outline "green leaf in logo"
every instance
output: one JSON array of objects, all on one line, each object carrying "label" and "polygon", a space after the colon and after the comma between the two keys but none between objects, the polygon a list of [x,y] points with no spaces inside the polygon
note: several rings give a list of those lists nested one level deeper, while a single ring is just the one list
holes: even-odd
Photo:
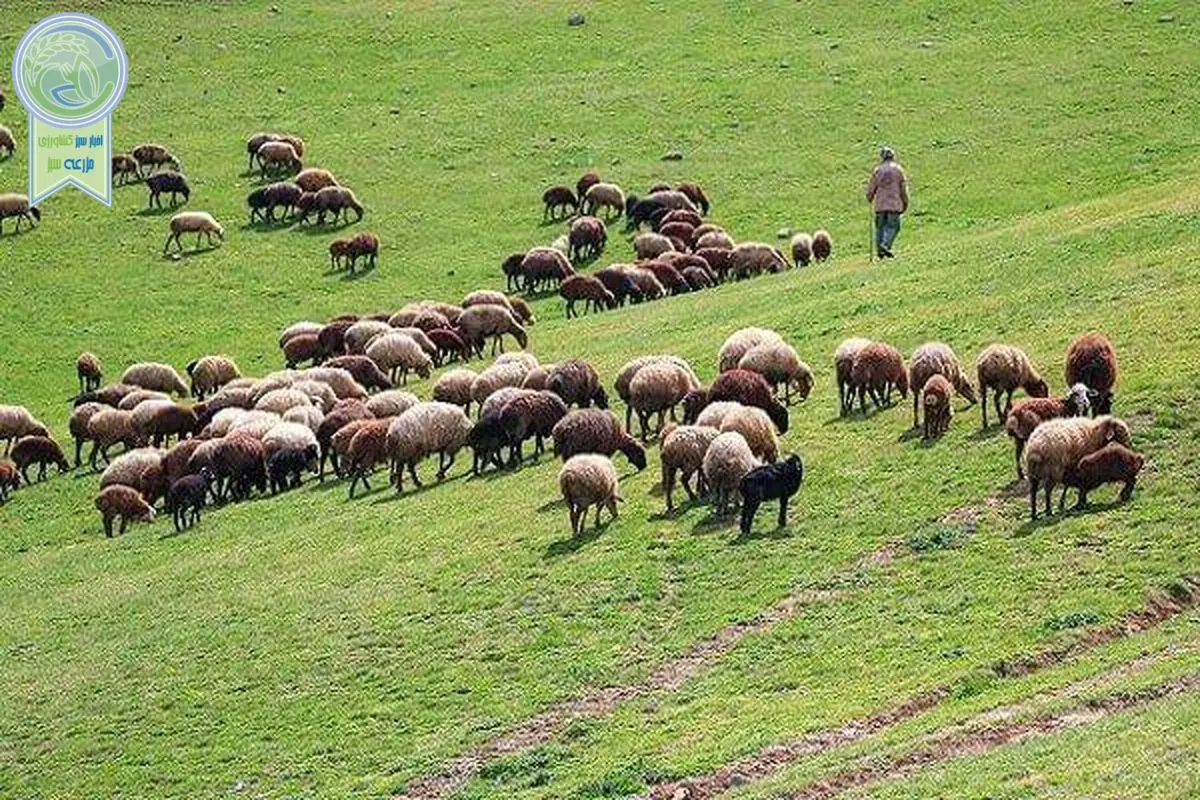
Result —
[{"label": "green leaf in logo", "polygon": [[80,100],[86,103],[94,99],[101,82],[96,69],[92,63],[82,55],[77,55],[75,63],[74,78],[73,82]]}]

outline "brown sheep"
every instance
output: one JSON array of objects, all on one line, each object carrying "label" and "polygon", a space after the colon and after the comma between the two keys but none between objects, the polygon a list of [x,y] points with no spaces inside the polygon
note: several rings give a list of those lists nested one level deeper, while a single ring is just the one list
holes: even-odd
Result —
[{"label": "brown sheep", "polygon": [[314,194],[323,188],[330,186],[338,186],[338,182],[331,172],[325,169],[309,167],[304,169],[294,177],[294,182],[303,192]]},{"label": "brown sheep", "polygon": [[181,162],[164,147],[156,144],[142,144],[132,150],[132,156],[138,163],[138,174],[143,177],[145,168],[149,166],[149,172],[164,166],[171,166],[176,172],[182,172]]},{"label": "brown sheep", "polygon": [[660,225],[657,232],[661,235],[673,240],[683,241],[684,247],[676,248],[682,251],[690,249],[689,245],[692,240],[692,235],[695,227],[685,222],[669,222]]},{"label": "brown sheep", "polygon": [[[699,227],[704,224],[700,215],[696,212],[684,209],[675,209],[668,212],[660,221],[660,225],[664,225],[674,222],[683,222],[691,225],[694,229]],[[714,230],[719,226],[712,226]],[[689,241],[694,241],[694,239],[689,239]]]},{"label": "brown sheep", "polygon": [[956,355],[948,345],[940,342],[930,342],[920,346],[914,353],[909,363],[909,388],[913,395],[913,428],[918,428],[918,406],[921,392],[926,381],[934,374],[940,374],[948,380],[959,394],[973,404],[977,401],[973,388],[963,372]]},{"label": "brown sheep", "polygon": [[823,229],[819,229],[812,234],[812,253],[815,260],[819,262],[825,261],[831,256],[832,250],[832,242],[829,233]]},{"label": "brown sheep", "polygon": [[569,187],[561,185],[555,185],[546,189],[542,197],[544,208],[543,221],[557,219],[559,210],[564,212],[565,217],[578,210],[579,203],[575,195]]},{"label": "brown sheep", "polygon": [[0,461],[0,505],[4,504],[7,500],[9,491],[19,488],[21,484],[21,479],[18,471],[16,467],[12,462],[6,461]]},{"label": "brown sheep", "polygon": [[509,463],[512,467],[518,466],[523,459],[522,448],[523,442],[531,437],[535,439],[534,459],[544,451],[544,440],[552,435],[555,425],[568,414],[568,405],[555,393],[548,391],[521,394],[506,403],[500,413],[500,423],[507,436],[511,448]]},{"label": "brown sheep", "polygon": [[374,234],[367,232],[360,232],[351,239],[347,254],[349,262],[350,273],[354,274],[358,258],[367,258],[368,269],[376,268],[380,244],[378,237]]},{"label": "brown sheep", "polygon": [[755,372],[742,369],[733,369],[721,373],[709,388],[691,391],[684,399],[684,424],[695,424],[701,412],[708,404],[723,401],[734,401],[761,409],[766,412],[779,432],[786,433],[789,425],[787,408],[777,400],[772,389],[764,377]]},{"label": "brown sheep", "polygon": [[528,293],[540,291],[547,283],[557,285],[575,272],[565,254],[553,248],[538,247],[530,250],[522,259],[520,266],[520,273],[524,278],[524,290]]},{"label": "brown sheep", "polygon": [[[1049,394],[1048,386],[1038,373],[1027,355],[1019,348],[1002,344],[995,344],[985,348],[975,363],[980,394],[980,405],[982,413],[982,427],[987,428],[987,392],[990,387],[993,391],[993,401],[998,419],[1002,424],[1012,406],[1012,394],[1018,388],[1023,388],[1031,397],[1044,398]],[[1001,393],[1007,395],[1003,411],[1000,404]]]},{"label": "brown sheep", "polygon": [[584,409],[570,412],[553,427],[552,434],[554,441],[554,454],[564,461],[579,453],[598,453],[610,456],[620,450],[639,471],[646,467],[647,462],[645,449],[621,427],[620,421],[610,410]]},{"label": "brown sheep", "polygon": [[574,275],[561,282],[559,289],[559,294],[566,302],[566,317],[579,316],[579,312],[575,310],[575,304],[579,301],[584,301],[584,311],[593,310],[599,312],[602,308],[612,309],[616,307],[617,303],[614,296],[597,277],[589,275]]},{"label": "brown sheep", "polygon": [[22,221],[28,222],[30,227],[35,227],[37,222],[41,221],[41,211],[35,206],[31,206],[27,195],[16,193],[0,194],[0,234],[3,234],[3,219],[16,217],[16,225],[15,230],[19,232]]},{"label": "brown sheep", "polygon": [[684,195],[696,205],[703,216],[707,216],[710,209],[710,203],[705,193],[700,185],[690,182],[682,182],[675,189]]},{"label": "brown sheep", "polygon": [[94,391],[99,388],[102,378],[102,369],[99,359],[90,352],[83,352],[77,359],[76,366],[80,387],[80,393]]},{"label": "brown sheep", "polygon": [[603,252],[607,239],[605,224],[599,218],[592,216],[583,216],[572,220],[568,230],[568,257],[573,261],[577,261],[595,259]]},{"label": "brown sheep", "polygon": [[927,380],[922,390],[922,401],[924,412],[924,433],[923,438],[927,441],[939,437],[948,430],[953,414],[951,399],[953,392],[953,387],[947,379],[940,374],[935,374]]},{"label": "brown sheep", "polygon": [[1113,394],[1118,375],[1116,353],[1108,339],[1100,334],[1093,333],[1081,336],[1072,342],[1067,350],[1065,372],[1067,385],[1082,383],[1089,388],[1092,415],[1111,414]]},{"label": "brown sheep", "polygon": [[1107,483],[1118,482],[1125,484],[1118,498],[1123,502],[1131,498],[1138,475],[1145,463],[1145,457],[1115,442],[1080,459],[1074,467],[1068,467],[1063,478],[1063,496],[1069,487],[1078,488],[1079,496],[1076,509],[1084,508],[1087,504],[1087,493]]},{"label": "brown sheep", "polygon": [[607,395],[600,382],[599,374],[591,364],[581,359],[571,359],[555,365],[549,372],[546,381],[546,389],[556,394],[569,406],[575,405],[582,409],[594,404],[597,408],[604,409],[608,407]]},{"label": "brown sheep", "polygon": [[113,534],[113,521],[120,518],[119,534],[124,534],[128,521],[154,522],[156,511],[149,505],[138,491],[124,485],[116,484],[105,487],[96,498],[95,507],[101,513],[106,537],[111,538]]},{"label": "brown sheep", "polygon": [[502,272],[506,278],[506,291],[513,291],[520,288],[524,274],[522,270],[522,263],[526,254],[525,252],[518,252],[507,255],[501,265]]},{"label": "brown sheep", "polygon": [[704,247],[695,249],[695,254],[704,260],[708,265],[710,269],[716,276],[718,282],[724,282],[733,267],[732,254],[732,249],[720,247]]},{"label": "brown sheep", "polygon": [[300,362],[309,361],[315,365],[319,358],[319,334],[308,333],[290,337],[282,347],[287,369],[294,369]]},{"label": "brown sheep", "polygon": [[576,196],[581,198],[585,196],[590,187],[601,182],[600,176],[594,172],[590,171],[583,174],[577,182],[576,187]]},{"label": "brown sheep", "polygon": [[466,343],[458,333],[451,329],[436,329],[428,332],[428,337],[437,349],[433,357],[435,366],[439,366],[460,359],[464,362],[470,360],[470,351]]},{"label": "brown sheep", "polygon": [[372,359],[365,355],[353,354],[340,356],[326,362],[325,366],[343,369],[350,373],[352,377],[368,391],[394,389],[394,383],[378,366]]},{"label": "brown sheep", "polygon": [[1088,388],[1080,383],[1072,386],[1064,398],[1036,398],[1020,401],[1011,409],[1005,421],[1006,433],[1014,440],[1017,474],[1018,479],[1024,479],[1022,456],[1026,441],[1039,424],[1049,419],[1087,415],[1089,407]]},{"label": "brown sheep", "polygon": [[523,327],[517,323],[512,314],[501,306],[479,305],[464,310],[459,319],[457,332],[468,346],[481,357],[484,345],[489,337],[492,341],[492,355],[496,354],[497,346],[504,353],[502,337],[507,334],[513,336],[522,350],[528,346],[528,336]]},{"label": "brown sheep", "polygon": [[893,389],[898,390],[902,399],[907,397],[909,382],[902,356],[897,349],[884,343],[872,342],[862,347],[853,358],[850,374],[850,385],[851,405],[853,401],[853,395],[857,390],[862,414],[866,411],[865,398],[868,394],[877,408],[882,408],[890,404]]},{"label": "brown sheep", "polygon": [[118,183],[122,184],[126,183],[133,177],[138,176],[139,172],[138,163],[131,155],[125,154],[114,154],[111,160],[113,177]]},{"label": "brown sheep", "polygon": [[28,472],[30,465],[38,465],[38,482],[45,480],[47,464],[57,464],[60,473],[70,472],[70,466],[58,444],[51,438],[44,436],[26,436],[18,441],[11,451],[11,458],[20,472],[26,484],[31,483]]}]

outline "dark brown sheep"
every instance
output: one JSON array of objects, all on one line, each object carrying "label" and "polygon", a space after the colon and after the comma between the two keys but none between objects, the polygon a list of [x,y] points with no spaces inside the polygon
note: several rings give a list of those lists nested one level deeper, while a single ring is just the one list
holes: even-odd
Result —
[{"label": "dark brown sheep", "polygon": [[150,172],[164,166],[172,166],[176,172],[182,171],[181,162],[163,146],[155,144],[142,144],[132,150],[132,156],[138,163],[138,171],[141,176],[148,166]]},{"label": "dark brown sheep", "polygon": [[568,414],[567,404],[555,393],[548,391],[524,393],[505,403],[500,415],[500,423],[507,436],[510,447],[510,466],[517,467],[523,458],[522,449],[523,442],[530,438],[535,438],[535,457],[544,451],[544,440],[552,436],[553,427]]},{"label": "dark brown sheep", "polygon": [[367,232],[360,232],[351,239],[347,254],[349,262],[350,273],[354,274],[358,258],[366,258],[370,270],[376,267],[380,244],[378,237],[374,234]]},{"label": "dark brown sheep", "polygon": [[574,275],[561,282],[559,289],[559,294],[566,302],[566,317],[579,316],[579,312],[575,308],[575,304],[579,301],[584,301],[584,312],[591,310],[600,311],[605,308],[610,309],[615,308],[617,304],[614,294],[607,289],[602,281],[596,277],[589,275]]},{"label": "dark brown sheep", "polygon": [[854,393],[857,392],[861,410],[864,414],[866,410],[866,398],[868,394],[877,408],[882,408],[890,404],[892,390],[898,390],[902,399],[907,397],[908,387],[908,376],[901,353],[895,348],[881,342],[872,342],[857,352],[852,361],[849,384],[850,400],[852,405]]},{"label": "dark brown sheep", "polygon": [[761,409],[766,412],[779,432],[786,433],[789,425],[787,408],[778,401],[766,379],[758,373],[741,369],[732,369],[722,373],[707,390],[703,389],[692,391],[684,398],[684,423],[694,424],[700,413],[709,403],[720,401],[734,401]]},{"label": "dark brown sheep", "polygon": [[318,334],[318,351],[320,360],[331,358],[345,353],[345,332],[358,320],[357,316],[351,315],[354,319],[335,319],[326,324]]},{"label": "dark brown sheep", "polygon": [[812,250],[812,254],[815,260],[819,262],[826,260],[831,256],[832,250],[832,242],[829,233],[823,229],[819,229],[813,233]]},{"label": "dark brown sheep", "polygon": [[319,357],[319,334],[304,333],[288,338],[283,347],[283,352],[287,369],[293,369],[302,362],[308,361],[315,365]]},{"label": "dark brown sheep", "polygon": [[1087,505],[1087,493],[1107,483],[1124,483],[1119,496],[1120,501],[1127,501],[1131,498],[1136,482],[1137,477],[1145,463],[1145,457],[1118,443],[1114,442],[1093,453],[1084,457],[1072,468],[1068,468],[1064,475],[1063,496],[1070,487],[1078,489],[1079,496],[1076,508],[1080,509]]},{"label": "dark brown sheep", "polygon": [[328,367],[344,369],[349,372],[356,381],[369,391],[376,390],[385,390],[394,388],[394,383],[383,373],[372,359],[364,355],[344,355],[332,359],[324,365]]},{"label": "dark brown sheep", "polygon": [[436,329],[428,332],[427,336],[437,349],[434,358],[435,365],[439,367],[446,363],[450,363],[456,360],[468,361],[470,357],[470,349],[460,335],[453,330],[447,329]]},{"label": "dark brown sheep", "polygon": [[26,484],[31,483],[28,472],[30,466],[38,465],[38,482],[45,480],[47,465],[52,463],[57,465],[60,473],[68,473],[71,468],[60,447],[54,440],[46,436],[26,436],[18,441],[11,451],[11,458],[20,472]]},{"label": "dark brown sheep", "polygon": [[923,439],[928,441],[940,436],[948,430],[953,415],[952,398],[954,388],[942,374],[935,374],[927,380],[922,390],[922,399],[924,423]]},{"label": "dark brown sheep", "polygon": [[344,263],[348,264],[352,245],[352,239],[344,238],[342,239],[336,239],[330,242],[328,249],[330,256],[330,265],[332,269],[338,269],[342,267]]},{"label": "dark brown sheep", "polygon": [[569,216],[573,212],[577,211],[579,202],[569,186],[555,185],[546,189],[542,197],[544,205],[543,221],[558,219],[558,210],[564,211],[564,216]]},{"label": "dark brown sheep", "polygon": [[1108,339],[1101,334],[1092,333],[1081,336],[1072,342],[1067,350],[1065,370],[1066,384],[1071,385],[1081,383],[1088,387],[1092,415],[1111,414],[1114,389],[1118,375],[1116,352]]},{"label": "dark brown sheep", "polygon": [[162,208],[162,194],[170,193],[171,198],[171,207],[177,206],[177,195],[182,195],[184,203],[190,199],[190,187],[185,177],[179,173],[168,171],[152,175],[146,179],[146,184],[149,190],[148,208],[156,207]]},{"label": "dark brown sheep", "polygon": [[706,288],[710,288],[715,284],[715,280],[707,268],[696,266],[688,266],[682,269],[682,276],[688,284],[692,291],[697,291]]},{"label": "dark brown sheep", "polygon": [[191,408],[178,404],[174,404],[170,406],[165,406],[154,414],[146,431],[152,438],[154,447],[159,447],[168,442],[174,436],[181,440],[197,431],[197,416]]},{"label": "dark brown sheep", "polygon": [[705,193],[700,185],[692,182],[682,182],[675,189],[689,198],[700,210],[703,216],[707,216],[710,210],[710,203]]},{"label": "dark brown sheep", "polygon": [[573,261],[588,260],[596,258],[603,252],[607,238],[606,228],[602,220],[593,216],[583,216],[571,221],[568,232],[568,257]]},{"label": "dark brown sheep", "polygon": [[331,455],[333,452],[331,442],[334,435],[345,426],[352,422],[372,419],[373,415],[364,403],[356,400],[334,408],[322,421],[318,428],[316,435],[321,448],[321,453],[319,467],[319,480],[324,480],[326,458],[332,457],[334,469],[338,469],[336,455]]},{"label": "dark brown sheep", "polygon": [[138,176],[138,163],[133,157],[127,154],[114,154],[111,160],[113,177],[116,182],[122,184],[127,183],[130,179]]},{"label": "dark brown sheep", "polygon": [[502,271],[506,278],[506,291],[513,291],[521,287],[523,275],[522,264],[526,254],[525,252],[519,252],[507,255],[501,265]]},{"label": "dark brown sheep", "polygon": [[388,460],[388,431],[392,420],[372,420],[362,425],[352,438],[348,453],[348,464],[345,471],[350,478],[349,495],[352,500],[359,481],[369,491],[368,477],[376,466]]},{"label": "dark brown sheep", "polygon": [[198,438],[190,438],[180,442],[169,450],[162,460],[162,468],[168,487],[181,478],[193,472],[189,465],[192,457],[200,446],[206,441]]},{"label": "dark brown sheep", "polygon": [[590,171],[583,174],[576,183],[576,197],[581,198],[585,196],[588,189],[592,186],[602,181],[600,177],[596,172]]},{"label": "dark brown sheep", "polygon": [[1014,440],[1017,475],[1020,480],[1024,478],[1022,459],[1025,444],[1029,437],[1039,424],[1049,419],[1078,416],[1089,413],[1088,387],[1080,383],[1072,386],[1065,397],[1033,398],[1017,402],[1010,410],[1005,421],[1006,433]]},{"label": "dark brown sheep", "polygon": [[[685,209],[676,209],[668,212],[662,219],[660,224],[663,225],[674,222],[682,222],[691,225],[694,229],[699,227],[703,224],[702,217],[696,212]],[[712,229],[719,229],[719,227],[714,225]]]},{"label": "dark brown sheep", "polygon": [[266,493],[267,487],[264,450],[261,442],[251,436],[235,433],[223,439],[213,453],[213,470],[217,481],[216,494],[219,501],[224,501],[228,495],[235,500],[244,500],[250,496],[252,488],[257,487],[261,493]]},{"label": "dark brown sheep", "polygon": [[645,468],[647,462],[645,449],[621,427],[620,421],[611,411],[598,409],[584,409],[570,412],[553,427],[552,434],[554,441],[554,453],[565,462],[573,456],[582,453],[595,453],[610,456],[618,451],[622,452],[639,471]]},{"label": "dark brown sheep", "polygon": [[111,538],[113,534],[113,521],[120,518],[119,534],[124,534],[128,521],[152,522],[155,518],[155,510],[146,501],[138,491],[127,486],[116,484],[104,488],[95,499],[95,507],[101,514],[106,537]]},{"label": "dark brown sheep", "polygon": [[597,370],[588,362],[581,359],[571,359],[555,365],[549,372],[546,381],[546,389],[558,395],[568,407],[574,405],[580,408],[586,408],[594,404],[597,408],[604,409],[608,407],[607,395],[602,387]]},{"label": "dark brown sheep", "polygon": [[720,282],[724,282],[733,265],[732,260],[732,250],[723,248],[703,248],[695,250],[695,254],[704,260]]},{"label": "dark brown sheep", "polygon": [[16,466],[11,461],[0,461],[0,504],[6,503],[9,491],[19,488],[21,484],[21,478]]},{"label": "dark brown sheep", "polygon": [[603,286],[613,297],[617,306],[624,306],[627,299],[639,303],[643,298],[640,290],[634,282],[621,269],[613,267],[607,267],[597,271],[590,276],[600,282]]},{"label": "dark brown sheep", "polygon": [[664,222],[658,229],[658,233],[675,241],[682,243],[682,247],[677,247],[677,250],[683,252],[691,249],[690,244],[692,240],[692,236],[695,226],[682,222]]},{"label": "dark brown sheep", "polygon": [[539,247],[531,250],[522,259],[520,270],[524,278],[524,289],[527,293],[539,291],[549,284],[557,285],[575,272],[565,254],[552,248]]},{"label": "dark brown sheep", "polygon": [[691,288],[678,269],[667,263],[656,259],[637,262],[635,266],[651,271],[667,292],[673,295],[683,294],[689,292]]}]

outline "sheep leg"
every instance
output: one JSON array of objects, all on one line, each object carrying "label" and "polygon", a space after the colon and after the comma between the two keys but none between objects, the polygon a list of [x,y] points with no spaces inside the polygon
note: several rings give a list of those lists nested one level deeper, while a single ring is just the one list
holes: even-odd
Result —
[{"label": "sheep leg", "polygon": [[860,408],[860,413],[864,415],[866,414],[866,388],[865,384],[857,387],[858,396]]},{"label": "sheep leg", "polygon": [[[672,496],[675,480],[675,468],[664,465],[662,479],[664,491],[666,498],[666,505],[668,512],[673,511],[673,505]],[[682,482],[685,488],[687,488],[687,479],[684,475]]]},{"label": "sheep leg", "polygon": [[413,483],[417,488],[421,488],[422,486],[416,471],[416,461],[408,463],[408,470]]},{"label": "sheep leg", "polygon": [[743,535],[749,535],[751,531],[753,520],[758,508],[760,501],[758,497],[751,495],[743,498],[742,509],[740,523],[740,530]]},{"label": "sheep leg", "polygon": [[780,498],[780,505],[778,527],[783,529],[787,524],[787,511],[788,497],[784,496]]},{"label": "sheep leg", "polygon": [[118,531],[121,535],[125,534],[128,521],[127,517],[122,516]]},{"label": "sheep leg", "polygon": [[987,418],[987,386],[981,382],[980,389],[980,404],[982,415],[982,428],[985,429],[988,427]]},{"label": "sheep leg", "polygon": [[75,469],[79,469],[81,465],[81,455],[83,444],[83,440],[79,439],[76,439],[75,444]]},{"label": "sheep leg", "polygon": [[438,480],[443,480],[448,472],[452,467],[456,457],[454,453],[449,454],[449,458],[443,464],[442,462],[447,454],[444,452],[439,455],[439,467]]},{"label": "sheep leg", "polygon": [[103,525],[106,537],[111,539],[113,535],[112,526],[112,517],[106,513],[103,517]]},{"label": "sheep leg", "polygon": [[1038,509],[1037,499],[1038,489],[1038,481],[1035,479],[1031,479],[1029,486],[1029,493],[1031,513],[1031,520],[1036,521]]},{"label": "sheep leg", "polygon": [[1046,516],[1051,516],[1051,506],[1052,494],[1054,486],[1051,481],[1046,481],[1044,492],[1045,506],[1045,512]]},{"label": "sheep leg", "polygon": [[913,394],[913,428],[918,428],[918,406],[920,391],[920,387],[911,387]]},{"label": "sheep leg", "polygon": [[1024,440],[1016,439],[1015,444],[1016,464],[1018,479],[1024,479],[1025,476],[1023,470],[1022,459],[1024,444]]}]

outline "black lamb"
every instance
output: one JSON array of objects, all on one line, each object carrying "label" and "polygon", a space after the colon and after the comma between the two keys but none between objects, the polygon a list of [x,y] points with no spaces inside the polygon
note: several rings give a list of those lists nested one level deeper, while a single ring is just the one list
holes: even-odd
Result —
[{"label": "black lamb", "polygon": [[779,525],[782,529],[786,524],[788,499],[798,491],[803,478],[804,468],[799,456],[793,455],[778,464],[769,464],[751,470],[742,480],[739,487],[742,498],[741,531],[742,535],[748,535],[756,512],[764,501],[775,499],[780,500]]},{"label": "black lamb", "polygon": [[152,175],[146,179],[146,184],[150,190],[148,203],[148,207],[162,207],[161,195],[168,192],[171,196],[171,205],[173,206],[177,204],[176,195],[182,195],[185,203],[190,199],[190,188],[184,176],[176,172],[167,171]]},{"label": "black lamb", "polygon": [[511,447],[510,438],[504,425],[500,412],[490,412],[482,417],[473,427],[468,435],[467,444],[474,452],[472,474],[478,476],[486,469],[489,462],[499,469],[503,468],[502,451],[505,447]]},{"label": "black lamb", "polygon": [[273,495],[291,488],[298,488],[301,484],[303,471],[312,469],[317,457],[316,446],[313,445],[303,450],[284,450],[274,453],[267,462],[267,469],[270,486],[270,490]]},{"label": "black lamb", "polygon": [[189,474],[175,481],[168,490],[165,509],[172,514],[176,531],[180,532],[195,525],[199,521],[201,510],[206,506],[206,498],[210,491],[210,485],[213,475],[208,469],[202,469],[199,474]]}]

